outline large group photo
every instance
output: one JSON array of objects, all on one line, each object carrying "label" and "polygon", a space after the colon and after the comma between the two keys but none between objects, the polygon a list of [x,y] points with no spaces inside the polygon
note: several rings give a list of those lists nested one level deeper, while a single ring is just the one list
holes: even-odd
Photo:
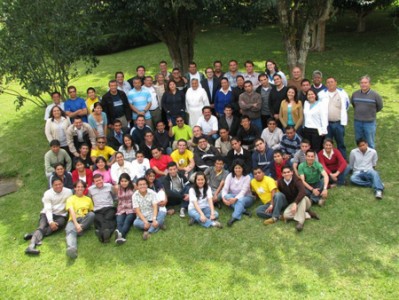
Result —
[{"label": "large group photo", "polygon": [[[195,56],[178,60],[168,42],[137,46],[133,49],[94,57],[95,63],[88,70],[85,62],[77,61],[69,82],[51,84],[43,95],[33,91],[44,82],[6,76],[0,91],[0,145],[0,208],[3,214],[0,224],[1,271],[0,292],[5,299],[33,297],[56,298],[153,298],[166,299],[201,298],[205,295],[216,299],[235,298],[261,299],[268,296],[295,298],[370,298],[395,299],[398,295],[398,224],[396,215],[398,137],[393,131],[398,123],[398,30],[392,27],[387,12],[377,11],[368,18],[367,33],[352,33],[348,28],[353,27],[351,15],[337,13],[326,29],[326,44],[321,51],[308,46],[305,59],[300,47],[296,61],[290,59],[285,32],[275,25],[256,26],[247,31],[219,24],[197,33],[194,44]],[[15,182],[15,188],[9,191],[3,183]]]}]

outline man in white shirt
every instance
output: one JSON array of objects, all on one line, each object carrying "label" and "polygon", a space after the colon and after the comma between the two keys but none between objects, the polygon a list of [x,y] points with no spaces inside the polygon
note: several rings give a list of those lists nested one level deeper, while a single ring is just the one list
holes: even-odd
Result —
[{"label": "man in white shirt", "polygon": [[269,118],[267,124],[267,128],[265,128],[262,132],[261,137],[266,143],[268,148],[270,148],[274,150],[276,150],[280,148],[280,143],[282,139],[283,135],[283,133],[281,129],[277,127],[277,123],[274,118]]},{"label": "man in white shirt", "polygon": [[131,89],[131,88],[130,84],[126,81],[124,79],[124,73],[119,71],[115,73],[115,79],[117,83],[117,89],[124,92],[127,96],[127,94]]},{"label": "man in white shirt", "polygon": [[151,115],[153,126],[152,128],[156,128],[157,123],[162,120],[162,115],[156,90],[155,89],[153,85],[153,80],[152,76],[146,76],[144,80],[144,85],[142,86],[143,90],[147,90],[150,93],[151,97],[151,105],[149,109],[149,111]]},{"label": "man in white shirt", "polygon": [[369,147],[367,141],[363,138],[357,139],[357,148],[353,149],[350,153],[349,164],[353,172],[353,174],[350,179],[352,183],[356,185],[368,187],[372,187],[375,191],[375,196],[378,200],[382,200],[382,194],[384,189],[384,185],[382,182],[378,172],[375,169],[378,159],[377,151]]},{"label": "man in white shirt", "polygon": [[211,143],[214,144],[214,142],[218,137],[218,121],[216,117],[212,115],[211,107],[210,106],[206,106],[202,108],[202,114],[203,114],[199,119],[197,123],[197,125],[201,127],[204,135],[206,135]]},{"label": "man in white shirt", "polygon": [[47,106],[45,112],[44,120],[46,120],[50,117],[50,113],[52,109],[54,106],[58,106],[64,111],[65,111],[64,106],[64,102],[61,101],[61,94],[58,92],[55,92],[51,93],[51,96],[53,103]]},{"label": "man in white shirt", "polygon": [[258,79],[259,73],[255,72],[254,69],[254,65],[253,61],[249,60],[247,60],[244,64],[245,70],[246,68],[246,73],[243,74],[245,82],[246,81],[248,80],[252,82],[253,87],[254,91],[260,84]]}]

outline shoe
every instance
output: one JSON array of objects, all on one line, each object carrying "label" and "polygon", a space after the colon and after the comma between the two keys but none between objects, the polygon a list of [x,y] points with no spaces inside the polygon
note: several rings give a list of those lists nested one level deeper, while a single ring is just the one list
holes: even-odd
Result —
[{"label": "shoe", "polygon": [[103,237],[101,235],[99,230],[95,230],[95,233],[101,243],[103,242]]},{"label": "shoe", "polygon": [[122,237],[121,237],[115,240],[115,242],[116,244],[121,245],[125,243],[126,241],[126,239]]},{"label": "shoe", "polygon": [[219,222],[218,221],[214,221],[212,224],[212,227],[215,227],[221,229],[223,228],[223,225]]},{"label": "shoe", "polygon": [[118,229],[116,229],[115,232],[115,241],[122,238],[122,234],[120,233]]},{"label": "shoe", "polygon": [[180,215],[178,215],[182,218],[186,217],[185,216],[185,208],[181,208],[180,211]]},{"label": "shoe", "polygon": [[143,240],[147,240],[150,236],[150,235],[148,231],[144,231],[143,236]]},{"label": "shoe", "polygon": [[375,195],[376,199],[381,200],[382,198],[382,190],[377,190],[375,193]]},{"label": "shoe", "polygon": [[30,246],[26,248],[25,253],[25,254],[32,255],[38,255],[40,254],[40,250],[37,249],[30,245]]},{"label": "shoe", "polygon": [[166,230],[167,228],[165,224],[163,224],[158,227],[162,230]]},{"label": "shoe", "polygon": [[288,221],[287,218],[286,220],[283,214],[281,216],[280,214],[279,220],[285,223],[289,222]]},{"label": "shoe", "polygon": [[109,243],[110,241],[111,235],[111,231],[108,229],[104,229],[103,232],[103,242],[105,243]]},{"label": "shoe", "polygon": [[242,213],[244,214],[242,215],[245,215],[249,217],[250,219],[252,216],[252,212],[250,211],[246,211]]},{"label": "shoe", "polygon": [[297,231],[297,232],[301,232],[303,230],[304,224],[299,222],[297,222],[296,227],[295,227]]},{"label": "shoe", "polygon": [[227,226],[230,227],[234,224],[233,223],[237,221],[237,219],[233,218],[232,218],[227,222]]},{"label": "shoe", "polygon": [[312,219],[320,220],[319,216],[314,212],[309,210],[307,212],[310,216]]},{"label": "shoe", "polygon": [[268,218],[270,219],[266,219],[263,223],[265,225],[269,225],[273,224],[277,222],[277,219],[273,218]]},{"label": "shoe", "polygon": [[175,212],[175,210],[173,209],[168,209],[167,211],[167,215],[173,215]]},{"label": "shoe", "polygon": [[194,218],[190,218],[188,224],[190,226],[194,225],[195,221],[195,219]]},{"label": "shoe", "polygon": [[73,247],[68,247],[66,251],[66,255],[72,259],[76,259],[77,257],[77,249]]},{"label": "shoe", "polygon": [[325,205],[326,200],[324,199],[320,199],[318,203],[319,206],[321,207]]},{"label": "shoe", "polygon": [[32,233],[26,233],[23,237],[24,240],[27,241],[31,240],[31,239],[33,235]]}]

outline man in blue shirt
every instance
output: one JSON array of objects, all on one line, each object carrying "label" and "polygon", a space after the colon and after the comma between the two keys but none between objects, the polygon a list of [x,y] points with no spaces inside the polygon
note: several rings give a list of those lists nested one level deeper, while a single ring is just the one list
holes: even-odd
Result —
[{"label": "man in blue shirt", "polygon": [[147,89],[142,89],[141,80],[138,78],[133,78],[133,84],[134,88],[128,92],[128,99],[130,106],[131,110],[133,111],[132,116],[132,120],[136,120],[139,114],[145,117],[145,123],[150,127],[152,127],[151,115],[149,110],[151,106],[152,102],[152,98],[150,93]]},{"label": "man in blue shirt", "polygon": [[88,121],[87,117],[88,113],[86,104],[84,99],[77,96],[76,86],[69,86],[68,89],[68,93],[70,97],[71,98],[67,99],[64,105],[66,114],[70,119],[72,124],[75,116],[80,116],[82,117],[82,121],[87,123]]}]

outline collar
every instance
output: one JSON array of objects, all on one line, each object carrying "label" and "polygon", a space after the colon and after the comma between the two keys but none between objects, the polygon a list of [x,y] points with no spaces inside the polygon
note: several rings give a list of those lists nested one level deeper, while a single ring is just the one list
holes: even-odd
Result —
[{"label": "collar", "polygon": [[330,159],[334,154],[334,150],[332,148],[331,153],[329,156],[328,154],[323,148],[323,156],[324,156]]},{"label": "collar", "polygon": [[236,150],[234,150],[234,154],[237,155],[238,154],[243,155],[244,151],[243,147],[241,147],[241,151],[240,152],[236,152]]},{"label": "collar", "polygon": [[292,182],[292,178],[288,181],[287,182],[284,178],[283,180],[286,184],[287,186]]}]

